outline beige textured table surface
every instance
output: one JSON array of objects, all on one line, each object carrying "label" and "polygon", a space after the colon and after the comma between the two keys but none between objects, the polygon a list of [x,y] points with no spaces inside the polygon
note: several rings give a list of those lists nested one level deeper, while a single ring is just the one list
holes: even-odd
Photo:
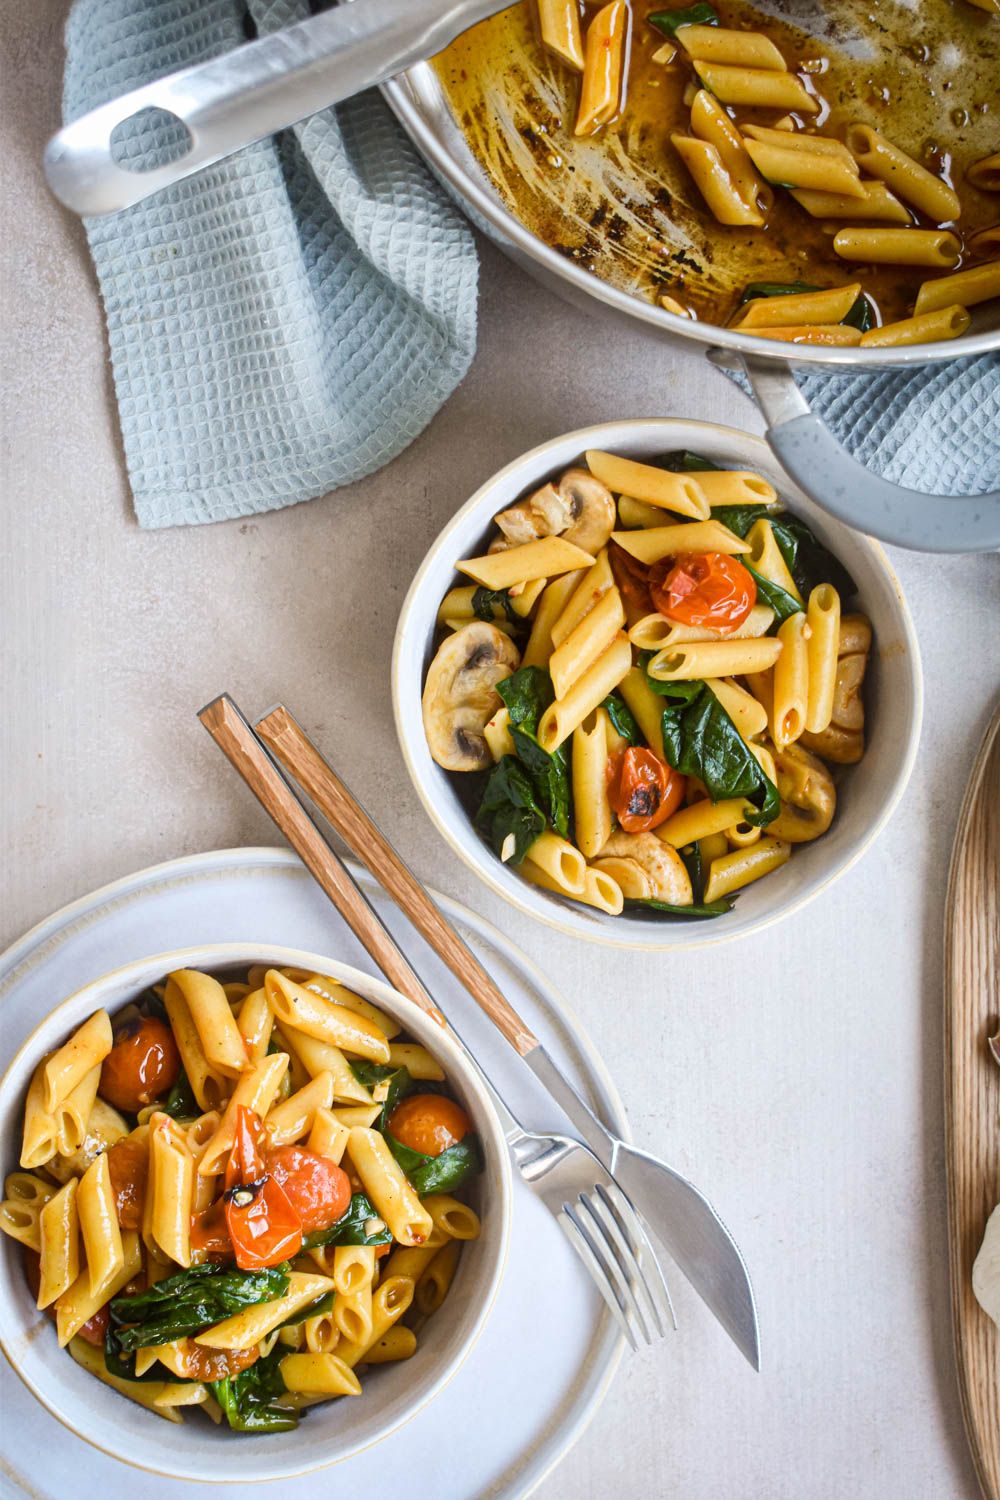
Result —
[{"label": "beige textured table surface", "polygon": [[588,1433],[539,1492],[547,1499],[600,1500],[625,1488],[683,1500],[973,1496],[951,1361],[945,1230],[940,1045],[941,925],[947,858],[961,791],[1000,676],[995,627],[1000,581],[996,560],[894,555],[922,638],[928,689],[923,748],[907,797],[877,848],[802,918],[744,943],[686,957],[622,956],[570,945],[499,905],[438,841],[405,777],[392,726],[387,677],[396,614],[410,577],[436,530],[482,479],[520,451],[561,430],[606,417],[679,414],[760,428],[753,406],[706,363],[639,332],[613,341],[485,249],[479,354],[470,377],[428,431],[392,466],[350,491],[244,523],[142,534],[133,521],[117,435],[100,311],[79,227],[46,196],[37,161],[57,116],[64,0],[5,0],[0,17],[3,77],[2,236],[2,780],[0,944],[66,901],[124,872],[197,849],[274,841],[270,828],[196,725],[194,710],[223,687],[257,710],[281,695],[296,710],[421,875],[497,920],[569,993],[618,1082],[640,1143],[663,1153],[713,1195],[740,1241],[755,1277],[764,1337],[765,1373],[754,1377],[682,1286],[677,1295],[681,1331],[664,1346],[626,1363]]}]

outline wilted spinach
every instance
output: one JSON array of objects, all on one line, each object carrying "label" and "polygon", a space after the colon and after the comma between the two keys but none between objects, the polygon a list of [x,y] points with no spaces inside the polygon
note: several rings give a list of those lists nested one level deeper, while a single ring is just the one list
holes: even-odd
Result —
[{"label": "wilted spinach", "polygon": [[176,1119],[197,1117],[200,1111],[185,1071],[182,1067],[165,1101],[158,1106],[162,1112]]},{"label": "wilted spinach", "polygon": [[365,1225],[369,1220],[380,1218],[367,1196],[362,1193],[355,1193],[345,1213],[337,1223],[327,1229],[310,1232],[303,1237],[303,1249],[312,1249],[331,1244],[350,1245],[378,1245],[390,1243],[392,1236],[387,1228],[370,1235],[366,1233]]},{"label": "wilted spinach", "polygon": [[603,705],[616,732],[633,745],[643,744],[642,736],[635,719],[627,704],[617,694],[613,693],[604,700]]},{"label": "wilted spinach", "polygon": [[287,1266],[251,1271],[229,1270],[211,1262],[191,1267],[132,1295],[115,1297],[110,1303],[110,1321],[115,1327],[118,1348],[128,1354],[141,1347],[166,1343],[198,1332],[250,1306],[282,1297],[288,1288]]},{"label": "wilted spinach", "polygon": [[471,603],[473,614],[480,620],[492,623],[497,617],[494,606],[501,609],[508,622],[520,628],[524,628],[527,622],[515,612],[508,590],[490,590],[484,587],[477,587],[473,593]]},{"label": "wilted spinach", "polygon": [[774,611],[774,620],[769,628],[768,634],[775,634],[780,625],[791,616],[802,611],[803,607],[796,598],[778,585],[767,579],[742,557],[740,562],[752,576],[755,582],[758,602],[768,606]]},{"label": "wilted spinach", "polygon": [[287,1392],[280,1368],[281,1360],[289,1351],[278,1344],[270,1353],[236,1375],[210,1383],[211,1389],[226,1416],[230,1428],[239,1432],[275,1432],[291,1430],[298,1426],[299,1418],[295,1410],[278,1405],[276,1400]]},{"label": "wilted spinach", "polygon": [[684,9],[660,11],[649,15],[649,22],[665,36],[674,38],[678,30],[687,25],[719,25],[719,17],[712,5],[705,0],[700,1]]},{"label": "wilted spinach", "polygon": [[490,771],[475,820],[475,826],[498,856],[503,857],[508,839],[513,836],[514,843],[509,862],[517,864],[523,860],[528,850],[546,826],[546,817],[536,798],[535,792],[527,773],[514,755],[506,755]]},{"label": "wilted spinach", "polygon": [[478,1138],[475,1133],[468,1134],[461,1141],[434,1157],[412,1150],[386,1132],[386,1139],[394,1156],[420,1197],[433,1193],[451,1192],[470,1176],[482,1170],[482,1161]]}]

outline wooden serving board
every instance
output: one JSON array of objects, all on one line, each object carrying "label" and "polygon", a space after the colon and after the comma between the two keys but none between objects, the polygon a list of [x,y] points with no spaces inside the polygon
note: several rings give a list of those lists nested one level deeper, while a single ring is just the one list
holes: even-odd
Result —
[{"label": "wooden serving board", "polygon": [[972,1291],[971,1272],[988,1216],[1000,1199],[1000,1067],[991,1055],[986,1040],[1000,1029],[1000,708],[998,704],[979,751],[961,809],[951,864],[946,909],[945,946],[945,1087],[951,1286],[956,1356],[964,1419],[978,1477],[986,1500],[1000,1500],[1000,1330],[981,1309]]}]

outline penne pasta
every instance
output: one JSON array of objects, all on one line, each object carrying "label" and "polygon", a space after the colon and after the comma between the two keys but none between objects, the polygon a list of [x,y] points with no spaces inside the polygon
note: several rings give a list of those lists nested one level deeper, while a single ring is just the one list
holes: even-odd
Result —
[{"label": "penne pasta", "polygon": [[793,146],[794,137],[786,137],[783,144],[757,139],[744,132],[744,141],[747,152],[758,171],[769,183],[783,183],[792,188],[809,189],[859,199],[865,198],[857,166],[845,152],[846,159],[820,151],[798,149],[803,137]]},{"label": "penne pasta", "polygon": [[445,1075],[443,1068],[427,1049],[415,1043],[391,1043],[389,1062],[391,1067],[406,1067],[412,1078],[419,1080],[444,1081]]},{"label": "penne pasta", "polygon": [[661,839],[677,850],[719,833],[724,833],[744,820],[749,812],[754,810],[752,805],[741,798],[727,799],[714,803],[707,797],[676,812],[654,831]]},{"label": "penne pasta", "polygon": [[877,263],[951,268],[958,262],[960,255],[960,241],[949,231],[937,230],[852,227],[839,230],[834,236],[833,249],[844,259]]},{"label": "penne pasta", "polygon": [[751,610],[744,622],[735,629],[723,634],[708,627],[695,627],[674,622],[657,613],[642,617],[628,632],[629,638],[638,649],[655,651],[674,644],[710,640],[751,638],[765,635],[773,622],[774,612],[769,606],[757,604]]},{"label": "penne pasta", "polygon": [[847,347],[859,345],[862,337],[860,330],[852,326],[824,325],[801,325],[792,327],[756,327],[749,331],[756,337],[779,341],[830,347],[842,346]]},{"label": "penne pasta", "polygon": [[232,1316],[194,1336],[195,1343],[206,1347],[230,1350],[244,1350],[252,1348],[289,1318],[333,1289],[333,1283],[328,1277],[292,1271],[288,1273],[289,1289],[284,1295],[271,1301],[249,1306]]},{"label": "penne pasta", "polygon": [[769,637],[751,639],[688,643],[662,649],[647,664],[648,675],[656,681],[689,681],[763,671],[774,665],[782,653],[782,642],[779,638]]},{"label": "penne pasta", "polygon": [[787,862],[791,852],[791,844],[765,835],[749,848],[737,849],[712,860],[705,888],[704,901],[712,902],[743,888]]},{"label": "penne pasta", "polygon": [[210,1068],[227,1078],[236,1078],[248,1068],[249,1064],[246,1048],[222,985],[210,975],[190,970],[177,970],[168,977],[167,990],[174,986],[182,996],[199,1037],[205,1057]]},{"label": "penne pasta", "polygon": [[861,167],[872,176],[881,180],[896,194],[923,212],[935,223],[944,223],[956,219],[960,212],[960,202],[953,188],[919,164],[916,160],[869,125],[858,122],[849,125],[845,134],[846,146]]},{"label": "penne pasta", "polygon": [[[619,915],[623,909],[624,903],[623,893],[612,877],[605,872],[592,866],[588,866],[583,889],[573,895],[573,899],[611,915]],[[521,867],[521,872],[529,882],[553,893],[566,896],[567,892],[545,872],[526,860]]]},{"label": "penne pasta", "polygon": [[340,1296],[349,1296],[372,1284],[375,1271],[375,1254],[374,1247],[362,1245],[339,1245],[334,1247],[333,1278],[335,1290]]},{"label": "penne pasta", "polygon": [[365,1354],[366,1364],[378,1364],[408,1359],[415,1353],[417,1345],[416,1335],[410,1328],[395,1324],[387,1329],[375,1342],[370,1345]]},{"label": "penne pasta", "polygon": [[780,654],[774,663],[773,682],[773,696],[770,721],[773,743],[780,750],[797,740],[805,728],[808,697],[808,647],[810,631],[806,613],[799,611],[785,620],[778,630],[777,638],[781,645]]},{"label": "penne pasta", "polygon": [[163,1001],[185,1073],[199,1107],[204,1112],[220,1109],[231,1092],[230,1080],[210,1065],[184,996],[178,985],[167,982]]},{"label": "penne pasta", "polygon": [[125,1263],[122,1235],[119,1228],[116,1201],[110,1178],[107,1154],[101,1152],[80,1179],[76,1202],[80,1230],[86,1254],[88,1284],[92,1295],[96,1296],[115,1282]]},{"label": "penne pasta", "polygon": [[100,1010],[90,1017],[73,1035],[68,1041],[48,1058],[44,1065],[43,1076],[44,1080],[43,1105],[46,1112],[54,1114],[58,1105],[70,1095],[100,1065],[111,1050],[113,1038],[110,1019],[106,1010]]},{"label": "penne pasta", "polygon": [[[88,1320],[94,1316],[106,1301],[118,1294],[130,1280],[136,1276],[142,1267],[142,1255],[138,1234],[126,1230],[121,1237],[123,1255],[121,1266],[108,1283],[98,1287],[95,1292],[91,1287],[90,1269],[85,1266],[68,1289],[58,1297],[55,1303],[58,1341],[60,1347],[65,1347]],[[77,1199],[79,1209],[79,1188]],[[100,1356],[103,1364],[103,1351]]]},{"label": "penne pasta", "polygon": [[548,583],[541,598],[529,638],[522,657],[522,666],[546,666],[553,650],[552,627],[563,611],[582,578],[586,576],[583,570],[574,570],[559,577]]},{"label": "penne pasta", "polygon": [[572,844],[550,831],[540,835],[529,848],[526,859],[548,876],[560,890],[571,895],[577,895],[584,891],[586,864],[583,854]]},{"label": "penne pasta", "polygon": [[[692,135],[713,147],[732,187],[745,205],[755,213],[760,221],[773,205],[774,192],[758,173],[746,149],[743,139],[726,110],[704,89],[698,89],[691,106],[690,126]],[[704,494],[704,485],[698,483]]]},{"label": "penne pasta", "polygon": [[981,191],[994,192],[1000,192],[1000,152],[996,152],[969,165],[966,170],[966,180]]},{"label": "penne pasta", "polygon": [[592,565],[595,559],[581,549],[557,536],[550,536],[545,538],[484,556],[460,561],[456,565],[457,569],[475,579],[477,583],[491,590],[508,589],[514,584],[550,577]]},{"label": "penne pasta", "polygon": [[313,973],[300,981],[306,990],[311,990],[369,1020],[390,1040],[401,1032],[400,1023],[366,999],[356,994],[341,983],[329,976]]},{"label": "penne pasta", "polygon": [[203,1149],[198,1160],[198,1173],[202,1176],[213,1176],[222,1171],[234,1141],[238,1110],[241,1106],[252,1110],[263,1119],[267,1115],[276,1096],[288,1066],[288,1055],[284,1053],[269,1054],[239,1080],[219,1121],[218,1127]]},{"label": "penne pasta", "polygon": [[537,0],[541,36],[544,46],[578,72],[584,69],[584,57],[577,0]]},{"label": "penne pasta", "polygon": [[342,1342],[338,1349],[338,1357],[351,1369],[366,1357],[369,1348],[381,1339],[388,1331],[408,1310],[413,1300],[414,1284],[410,1279],[399,1276],[383,1279],[373,1296],[371,1333],[368,1339],[355,1343]]},{"label": "penne pasta", "polygon": [[746,741],[764,733],[768,721],[766,712],[755,698],[731,679],[727,678],[705,678],[706,683]]},{"label": "penne pasta", "polygon": [[690,24],[677,29],[677,41],[691,58],[696,60],[784,72],[786,65],[781,52],[764,33],[731,29],[713,25]]},{"label": "penne pasta", "polygon": [[719,64],[712,62],[695,60],[694,69],[703,85],[723,103],[761,108],[794,110],[809,114],[817,113],[819,106],[795,75],[786,71]]},{"label": "penne pasta", "polygon": [[356,1078],[344,1053],[340,1048],[288,1026],[282,1034],[291,1054],[300,1065],[294,1081],[294,1090],[304,1087],[308,1079],[323,1073],[329,1073],[333,1081],[333,1098],[339,1104],[365,1105],[371,1102],[371,1092]]},{"label": "penne pasta", "polygon": [[608,489],[625,494],[647,504],[697,519],[708,519],[709,509],[699,483],[701,476],[674,472],[596,450],[588,450],[585,456],[588,468]]},{"label": "penne pasta", "polygon": [[430,1316],[440,1309],[450,1289],[458,1263],[461,1247],[457,1241],[451,1241],[438,1251],[422,1275],[415,1288],[414,1303],[419,1314]]},{"label": "penne pasta", "polygon": [[883,182],[859,181],[860,194],[842,194],[819,189],[791,188],[791,196],[814,218],[835,220],[849,217],[854,220],[885,222],[904,225],[912,222],[912,214],[890,191]]},{"label": "penne pasta", "polygon": [[831,722],[838,661],[841,607],[838,592],[830,584],[821,584],[810,592],[806,615],[809,633],[807,644],[807,667],[808,685],[805,729],[814,733],[826,730]]},{"label": "penne pasta", "polygon": [[644,670],[632,666],[619,683],[618,690],[636,721],[648,746],[661,760],[665,759],[662,732],[663,699],[648,684]]},{"label": "penne pasta", "polygon": [[247,995],[240,1004],[237,1015],[237,1024],[250,1064],[258,1064],[267,1053],[273,1024],[273,1013],[268,1004],[265,990],[262,986]]},{"label": "penne pasta", "polygon": [[840,324],[848,314],[862,292],[861,283],[855,282],[844,286],[817,291],[764,298],[760,297],[750,300],[730,326],[748,330],[757,326],[774,327],[805,325]]},{"label": "penne pasta", "polygon": [[567,599],[563,609],[551,625],[551,643],[553,650],[562,644],[583,619],[615,584],[607,551],[605,548],[596,560],[592,568],[583,573],[577,585]]},{"label": "penne pasta", "polygon": [[546,709],[538,723],[537,738],[542,748],[551,754],[617,686],[631,665],[631,647],[627,637],[622,633],[617,636],[609,647],[575,683],[563,699],[557,700]]},{"label": "penne pasta", "polygon": [[394,1239],[403,1245],[419,1245],[426,1240],[433,1226],[431,1218],[393,1156],[383,1136],[371,1129],[353,1128],[350,1133],[348,1151],[353,1165],[368,1197],[393,1234]]},{"label": "penne pasta", "polygon": [[166,1256],[182,1267],[191,1264],[190,1237],[195,1175],[194,1162],[184,1133],[170,1117],[162,1113],[156,1113],[151,1117],[149,1129],[149,1147],[152,1166],[152,1207],[151,1230],[153,1239]]},{"label": "penne pasta", "polygon": [[762,519],[755,522],[748,532],[746,539],[749,545],[749,554],[746,560],[768,582],[775,584],[802,606],[803,601],[799,590],[788,568],[769,521]]},{"label": "penne pasta", "polygon": [[377,1062],[388,1062],[388,1043],[384,1034],[376,1024],[346,1007],[287,979],[276,970],[269,970],[264,979],[269,1004],[279,1023],[350,1053]]},{"label": "penne pasta", "polygon": [[314,1077],[302,1088],[281,1102],[272,1106],[265,1119],[265,1130],[271,1145],[276,1147],[293,1143],[308,1135],[313,1127],[317,1110],[321,1108],[329,1109],[333,1102],[333,1081],[331,1073],[321,1072]]},{"label": "penne pasta", "polygon": [[349,1127],[336,1119],[331,1110],[320,1106],[316,1111],[307,1144],[308,1149],[319,1155],[327,1157],[339,1165],[345,1152],[349,1135]]},{"label": "penne pasta", "polygon": [[361,1386],[357,1376],[337,1355],[330,1353],[301,1352],[287,1355],[280,1363],[281,1377],[288,1392],[327,1397],[361,1395]]},{"label": "penne pasta", "polygon": [[710,142],[674,131],[670,137],[671,143],[686,167],[711,213],[720,224],[738,227],[762,227],[765,221],[763,212],[753,203],[748,203],[725,165],[718,147]]},{"label": "penne pasta", "polygon": [[626,622],[620,594],[616,587],[611,587],[553,652],[549,660],[549,672],[557,700],[565,698],[571,688],[610,646]]},{"label": "penne pasta", "polygon": [[62,1156],[71,1156],[83,1146],[87,1132],[88,1124],[95,1101],[101,1073],[100,1063],[93,1066],[67,1095],[59,1101],[53,1112],[58,1150]]},{"label": "penne pasta", "polygon": [[949,275],[923,282],[917,295],[914,312],[918,316],[936,312],[957,304],[966,307],[1000,296],[1000,259]]},{"label": "penne pasta", "polygon": [[719,552],[738,556],[749,551],[749,545],[716,520],[707,520],[668,527],[652,528],[639,531],[620,531],[612,533],[612,540],[640,562],[651,565],[665,557],[689,553]]},{"label": "penne pasta", "polygon": [[610,722],[605,708],[598,708],[584,719],[573,733],[571,767],[576,843],[586,860],[596,857],[612,832],[612,814],[607,789],[607,771],[609,754],[607,729]]},{"label": "penne pasta", "polygon": [[124,1396],[168,1421],[181,1422],[182,1418],[169,1402],[173,1387],[166,1382],[152,1382],[142,1383],[122,1378],[110,1372],[106,1367],[103,1350],[96,1348],[82,1339],[73,1338],[69,1346],[69,1352],[72,1358],[92,1375]]},{"label": "penne pasta", "polygon": [[430,1213],[435,1228],[450,1239],[471,1240],[478,1238],[481,1231],[481,1225],[479,1217],[471,1207],[449,1194],[437,1193],[427,1196],[423,1201],[424,1208]]},{"label": "penne pasta", "polygon": [[611,120],[616,113],[621,92],[624,54],[630,19],[630,10],[625,0],[613,0],[597,12],[587,29],[579,106],[574,131],[576,137],[590,135]]}]

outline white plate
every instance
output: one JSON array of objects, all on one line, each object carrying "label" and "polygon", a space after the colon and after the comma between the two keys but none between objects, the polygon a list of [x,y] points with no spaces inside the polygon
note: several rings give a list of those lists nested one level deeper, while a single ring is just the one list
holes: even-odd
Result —
[{"label": "white plate", "polygon": [[[486,1330],[456,1378],[436,1400],[372,1452],[281,1485],[283,1500],[314,1500],[336,1484],[336,1493],[418,1494],[440,1500],[510,1500],[530,1493],[580,1435],[608,1387],[624,1348],[601,1302],[554,1221],[515,1174],[513,1229],[506,1275]],[[220,851],[177,860],[125,878],[57,912],[0,955],[0,1001],[3,1007],[1,1071],[41,1016],[72,991],[118,965],[168,948],[204,942],[257,942],[309,948],[376,973],[372,962],[293,854],[267,848]],[[622,1106],[602,1064],[556,990],[497,930],[457,903],[437,896],[449,918],[491,970],[513,1003],[608,1123],[627,1136]],[[114,1497],[134,1488],[135,1472],[82,1444],[52,1418],[5,1365],[0,1373],[0,1399],[5,1431],[4,1479],[30,1500],[66,1500],[86,1472],[88,1490]],[[567,1122],[516,1056],[368,875],[352,867],[372,903],[527,1128],[565,1128]],[[218,1489],[142,1475],[143,1500],[174,1500]],[[262,1496],[268,1487],[227,1485],[227,1497]],[[122,1451],[127,1454],[128,1406],[122,1401]]]}]

